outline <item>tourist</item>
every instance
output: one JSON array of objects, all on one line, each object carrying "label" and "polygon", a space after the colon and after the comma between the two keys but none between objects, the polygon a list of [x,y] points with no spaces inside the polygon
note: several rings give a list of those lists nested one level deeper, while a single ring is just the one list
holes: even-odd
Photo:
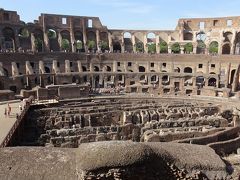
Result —
[{"label": "tourist", "polygon": [[10,116],[11,112],[11,107],[8,103],[8,116]]},{"label": "tourist", "polygon": [[7,108],[5,108],[5,113],[4,111],[5,118],[7,115]]}]

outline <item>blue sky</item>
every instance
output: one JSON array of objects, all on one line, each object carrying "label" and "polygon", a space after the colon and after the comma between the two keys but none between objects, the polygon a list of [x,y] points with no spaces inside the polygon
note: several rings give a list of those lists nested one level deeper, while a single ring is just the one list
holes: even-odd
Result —
[{"label": "blue sky", "polygon": [[0,7],[9,10],[16,10],[21,17],[21,20],[28,22],[33,22],[34,19],[38,19],[39,13],[48,13],[72,15],[87,16],[97,16],[101,18],[102,23],[112,29],[148,29],[171,30],[175,28],[179,18],[209,17],[232,16],[240,16],[240,0],[167,0],[37,0],[0,0]]}]

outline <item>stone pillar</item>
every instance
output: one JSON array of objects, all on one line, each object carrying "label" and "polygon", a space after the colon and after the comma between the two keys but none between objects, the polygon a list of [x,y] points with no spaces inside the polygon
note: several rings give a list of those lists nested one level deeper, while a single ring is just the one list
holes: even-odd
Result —
[{"label": "stone pillar", "polygon": [[206,74],[209,74],[209,62],[207,62],[206,65]]},{"label": "stone pillar", "polygon": [[16,62],[12,62],[11,65],[12,63],[12,76],[18,76],[19,74],[19,72]]},{"label": "stone pillar", "polygon": [[71,43],[70,41],[71,45],[72,52],[76,52],[76,45],[74,33],[74,23],[72,18],[70,18],[70,35]]},{"label": "stone pillar", "polygon": [[39,74],[44,74],[45,73],[44,62],[43,61],[39,61]]},{"label": "stone pillar", "polygon": [[133,33],[131,37],[133,48],[133,52],[136,53],[136,42],[135,35]]},{"label": "stone pillar", "polygon": [[159,35],[156,35],[156,53],[159,54],[160,52],[160,46]]},{"label": "stone pillar", "polygon": [[18,51],[19,46],[20,48],[20,43],[18,33],[15,33],[15,42],[13,43],[14,49],[14,51]]},{"label": "stone pillar", "polygon": [[93,63],[90,63],[89,66],[89,70],[90,72],[94,72],[94,70]]},{"label": "stone pillar", "polygon": [[169,44],[168,47],[168,53],[171,54],[172,53],[171,44]]},{"label": "stone pillar", "polygon": [[110,32],[108,32],[108,35],[109,47],[110,52],[113,52],[113,45],[112,40],[112,36]]},{"label": "stone pillar", "polygon": [[126,72],[127,72],[127,67],[128,63],[127,65],[128,62],[124,61],[124,66],[123,71]]},{"label": "stone pillar", "polygon": [[26,73],[27,75],[31,75],[34,74],[32,67],[29,61],[26,61],[25,65],[26,67]]},{"label": "stone pillar", "polygon": [[180,45],[180,53],[183,54],[184,54],[184,46],[182,45]]},{"label": "stone pillar", "polygon": [[144,38],[143,42],[144,46],[144,52],[147,53],[148,53],[147,39],[147,34],[144,34]]},{"label": "stone pillar", "polygon": [[235,114],[233,116],[234,127],[239,127],[240,125],[240,120],[239,115]]},{"label": "stone pillar", "polygon": [[197,54],[197,43],[194,42],[193,45],[193,54]]},{"label": "stone pillar", "polygon": [[232,45],[230,50],[230,54],[234,54],[235,45],[234,41],[235,43],[236,31],[233,31],[233,35],[231,41],[231,45]]},{"label": "stone pillar", "polygon": [[121,52],[124,53],[125,51],[125,46],[124,37],[122,33],[122,38],[121,42],[122,40],[121,47]]},{"label": "stone pillar", "polygon": [[85,21],[83,18],[82,22],[83,32],[83,45],[86,53],[88,51],[87,42],[87,35],[86,30]]},{"label": "stone pillar", "polygon": [[58,35],[58,41],[60,49],[61,51],[62,49],[62,36],[59,30]]},{"label": "stone pillar", "polygon": [[117,72],[117,63],[114,59],[113,64],[113,72]]},{"label": "stone pillar", "polygon": [[65,73],[70,73],[71,72],[70,61],[69,60],[65,60]]},{"label": "stone pillar", "polygon": [[79,59],[77,62],[78,66],[78,70],[80,73],[83,72],[82,65],[81,61]]},{"label": "stone pillar", "polygon": [[45,51],[49,52],[50,51],[49,40],[47,31],[45,23],[45,17],[43,14],[43,37],[44,43]]},{"label": "stone pillar", "polygon": [[97,46],[97,50],[99,53],[101,49],[100,46],[100,35],[99,30],[96,30],[96,39],[97,43],[96,41]]},{"label": "stone pillar", "polygon": [[60,70],[57,64],[57,60],[53,60],[53,68],[52,66],[53,71],[55,74],[60,73]]},{"label": "stone pillar", "polygon": [[32,52],[36,52],[35,38],[34,33],[31,33],[31,46]]},{"label": "stone pillar", "polygon": [[3,64],[4,63],[0,62],[0,76],[5,76],[4,69],[3,68]]}]

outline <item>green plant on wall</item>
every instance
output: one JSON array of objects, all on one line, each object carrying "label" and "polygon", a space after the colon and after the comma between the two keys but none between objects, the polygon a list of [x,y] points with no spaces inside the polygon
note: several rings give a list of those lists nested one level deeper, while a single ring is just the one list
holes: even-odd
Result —
[{"label": "green plant on wall", "polygon": [[210,43],[212,44],[209,45],[209,53],[218,53],[218,42],[214,41]]},{"label": "green plant on wall", "polygon": [[189,54],[189,53],[193,52],[193,47],[192,43],[188,43],[184,45],[184,51]]},{"label": "green plant on wall", "polygon": [[109,46],[107,42],[105,41],[100,41],[99,43],[99,47],[102,51],[109,50]]},{"label": "green plant on wall", "polygon": [[43,49],[43,40],[39,38],[36,38],[34,42],[35,46],[38,51],[42,51]]},{"label": "green plant on wall", "polygon": [[93,50],[95,48],[95,44],[96,44],[94,40],[90,40],[87,42],[87,46],[89,50]]},{"label": "green plant on wall", "polygon": [[27,28],[23,28],[20,33],[19,36],[23,38],[28,38],[29,36],[29,32]]},{"label": "green plant on wall", "polygon": [[168,45],[165,41],[161,41],[159,44],[160,48],[160,53],[168,53]]},{"label": "green plant on wall", "polygon": [[48,30],[47,34],[50,40],[51,39],[55,39],[56,37],[56,32],[53,30]]},{"label": "green plant on wall", "polygon": [[180,53],[180,44],[178,43],[174,43],[171,47],[172,52],[175,53]]},{"label": "green plant on wall", "polygon": [[77,40],[76,43],[76,49],[80,50],[83,49],[83,44],[81,40]]},{"label": "green plant on wall", "polygon": [[148,48],[148,53],[156,53],[156,44],[154,43],[149,43],[147,44]]},{"label": "green plant on wall", "polygon": [[69,50],[70,49],[70,45],[69,40],[65,39],[62,39],[61,46],[62,49],[65,50]]},{"label": "green plant on wall", "polygon": [[139,52],[143,52],[144,50],[144,46],[142,42],[138,42],[134,45],[136,46],[136,51]]}]

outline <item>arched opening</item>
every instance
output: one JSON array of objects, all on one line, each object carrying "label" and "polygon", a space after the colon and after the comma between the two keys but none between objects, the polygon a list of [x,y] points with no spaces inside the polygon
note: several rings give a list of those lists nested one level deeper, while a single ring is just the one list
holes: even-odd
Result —
[{"label": "arched opening", "polygon": [[198,33],[196,37],[197,41],[197,54],[205,54],[206,52],[206,46],[205,42],[206,38],[206,34],[203,32],[199,32],[201,33]]},{"label": "arched opening", "polygon": [[185,32],[184,35],[184,40],[191,41],[193,40],[193,34],[189,32]]},{"label": "arched opening", "polygon": [[209,53],[213,54],[217,54],[218,52],[218,42],[216,41],[214,41],[210,43],[209,48]]},{"label": "arched opening", "polygon": [[96,36],[95,32],[91,31],[90,31],[88,32],[87,33],[87,37],[88,41],[87,42],[87,46],[89,51],[95,51],[96,49],[96,44],[97,46],[96,41]]},{"label": "arched opening", "polygon": [[208,86],[211,86],[216,87],[216,82],[217,82],[215,78],[210,78],[208,81]]},{"label": "arched opening", "polygon": [[133,46],[131,37],[133,36],[128,32],[126,32],[123,34],[124,38],[125,51],[130,52],[134,51],[133,50]]},{"label": "arched opening", "polygon": [[145,81],[146,80],[146,76],[145,75],[141,75],[143,76],[140,76],[140,81]]},{"label": "arched opening", "polygon": [[106,66],[106,70],[107,72],[111,72],[111,67],[110,66]]},{"label": "arched opening", "polygon": [[222,54],[230,54],[231,49],[230,44],[226,43],[228,44],[224,44],[222,47]]},{"label": "arched opening", "polygon": [[62,31],[61,32],[62,40],[61,45],[61,49],[66,52],[71,51],[71,43],[70,32],[66,30]]},{"label": "arched opening", "polygon": [[136,48],[136,52],[144,52],[144,46],[143,42],[139,41],[135,44]]},{"label": "arched opening", "polygon": [[100,39],[101,41],[99,43],[99,48],[100,48],[102,52],[108,51],[109,49],[108,37],[108,33],[106,32],[101,32],[100,35]]},{"label": "arched opening", "polygon": [[139,72],[145,72],[145,67],[141,66],[139,66]]},{"label": "arched opening", "polygon": [[3,71],[4,69],[4,76],[8,77],[9,75],[8,70],[4,68]]},{"label": "arched opening", "polygon": [[153,33],[148,33],[147,36],[147,41],[148,53],[156,53],[156,35]]},{"label": "arched opening", "polygon": [[180,44],[178,43],[174,43],[171,47],[172,53],[173,53],[177,54],[180,53]]},{"label": "arched opening", "polygon": [[36,49],[37,52],[43,52],[44,50],[43,31],[40,29],[35,29],[34,33],[35,41],[34,42]]},{"label": "arched opening", "polygon": [[180,73],[180,68],[178,67],[174,69],[174,72]]},{"label": "arched opening", "polygon": [[196,79],[196,87],[197,85],[200,89],[201,88],[205,85],[205,81],[203,76],[197,76]]},{"label": "arched opening", "polygon": [[86,66],[82,66],[82,71],[84,72],[88,71],[87,70]]},{"label": "arched opening", "polygon": [[49,40],[50,51],[59,51],[60,49],[59,45],[56,31],[53,29],[48,29],[48,32],[47,32]]},{"label": "arched opening", "polygon": [[77,52],[83,52],[84,51],[83,40],[83,35],[81,31],[75,31],[74,34],[75,40],[74,44]]},{"label": "arched opening", "polygon": [[161,41],[159,44],[160,48],[160,53],[168,53],[168,45],[165,41]]},{"label": "arched opening", "polygon": [[118,42],[114,42],[113,45],[113,52],[117,53],[121,53],[121,44]]},{"label": "arched opening", "polygon": [[169,80],[169,76],[168,75],[164,75],[162,78],[162,85],[169,85],[170,84]]},{"label": "arched opening", "polygon": [[99,67],[98,66],[94,66],[94,71],[97,72],[99,71]]},{"label": "arched opening", "polygon": [[19,31],[18,38],[19,36],[19,41],[20,45],[19,50],[27,51],[27,50],[31,49],[31,41],[29,32],[27,28],[25,26],[23,29],[22,27]]},{"label": "arched opening", "polygon": [[184,69],[184,73],[192,73],[192,68],[188,67],[185,67]]},{"label": "arched opening", "polygon": [[51,72],[49,67],[45,66],[44,69],[45,69],[45,73],[50,73]]},{"label": "arched opening", "polygon": [[152,76],[151,77],[151,82],[156,82],[157,81],[157,77],[158,76],[154,75]]},{"label": "arched opening", "polygon": [[6,27],[2,30],[3,38],[4,36],[2,44],[3,45],[3,49],[11,51],[14,50],[16,50],[15,43],[15,34],[13,29],[9,27]]},{"label": "arched opening", "polygon": [[72,83],[76,83],[76,77],[74,75],[72,78]]},{"label": "arched opening", "polygon": [[122,81],[123,79],[123,75],[118,75],[117,77],[118,81]]}]

